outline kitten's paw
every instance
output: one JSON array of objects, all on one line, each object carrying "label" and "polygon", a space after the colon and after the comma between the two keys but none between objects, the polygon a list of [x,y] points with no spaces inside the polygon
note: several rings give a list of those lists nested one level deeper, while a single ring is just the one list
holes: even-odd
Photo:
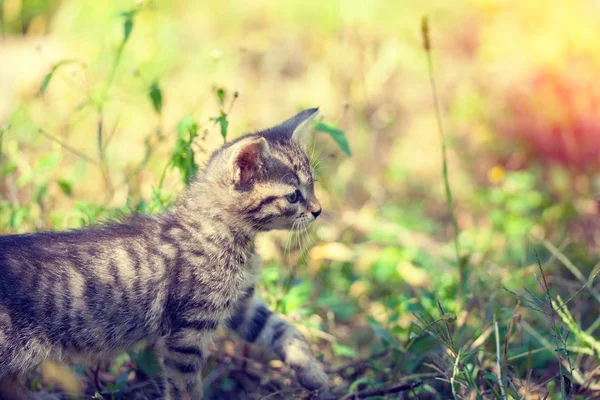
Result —
[{"label": "kitten's paw", "polygon": [[298,379],[302,386],[309,390],[314,391],[318,389],[326,389],[328,386],[328,377],[324,371],[322,365],[315,360],[314,362],[305,364],[301,366],[292,366],[296,373]]}]

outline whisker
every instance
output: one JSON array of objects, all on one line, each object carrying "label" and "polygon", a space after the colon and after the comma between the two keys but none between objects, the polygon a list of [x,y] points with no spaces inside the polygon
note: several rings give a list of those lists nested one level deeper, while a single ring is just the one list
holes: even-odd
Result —
[{"label": "whisker", "polygon": [[311,247],[316,243],[315,236],[312,231],[307,228],[307,243],[309,248],[313,248]]},{"label": "whisker", "polygon": [[292,227],[289,233],[288,238],[286,242],[286,244],[284,248],[284,263],[285,261],[285,257],[287,253],[288,259],[288,263],[291,263],[291,251],[290,247],[291,245],[292,235],[294,235],[294,229],[296,225],[297,221],[292,222]]},{"label": "whisker", "polygon": [[321,158],[321,159],[312,163],[312,165],[313,169],[317,169],[323,166],[321,165],[325,160],[325,158]]},{"label": "whisker", "polygon": [[326,158],[327,157],[326,154],[323,154],[322,151],[318,151],[316,155],[316,157],[311,157],[311,162],[319,162]]},{"label": "whisker", "polygon": [[330,223],[332,222],[331,216],[327,214],[321,214],[320,216],[320,220],[325,222]]},{"label": "whisker", "polygon": [[304,262],[304,258],[302,242],[302,227],[300,227],[300,229],[298,237],[298,245],[299,257],[298,264],[300,264]]},{"label": "whisker", "polygon": [[303,224],[302,229],[302,234],[301,253],[301,257],[304,264],[308,264],[308,251],[311,245],[311,243],[309,243],[310,237],[308,230],[308,226]]},{"label": "whisker", "polygon": [[[295,250],[298,251],[300,247],[300,230],[296,231],[295,239],[296,241],[296,245]],[[300,228],[300,224],[298,224],[299,226]]]},{"label": "whisker", "polygon": [[311,231],[312,230],[307,229],[306,235],[307,247],[310,248],[316,243],[314,236]]}]

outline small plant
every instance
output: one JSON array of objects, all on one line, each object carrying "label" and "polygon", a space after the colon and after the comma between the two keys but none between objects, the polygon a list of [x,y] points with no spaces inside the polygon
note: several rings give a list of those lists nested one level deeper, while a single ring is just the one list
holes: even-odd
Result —
[{"label": "small plant", "polygon": [[228,116],[231,112],[236,100],[239,96],[239,92],[235,91],[233,94],[232,99],[228,108],[225,112],[225,105],[226,91],[223,87],[219,86],[215,86],[213,90],[218,100],[219,106],[220,107],[219,116],[211,118],[214,123],[219,125],[220,129],[221,136],[223,137],[223,141],[226,142],[227,140],[228,129],[229,125]]},{"label": "small plant", "polygon": [[454,209],[454,201],[450,187],[447,158],[447,142],[443,127],[440,106],[438,98],[431,53],[432,47],[427,16],[422,18],[421,31],[423,42],[423,47],[427,57],[427,61],[430,83],[435,111],[437,125],[441,143],[442,163],[442,173],[446,197],[454,235],[454,245],[456,256],[456,262],[458,267],[459,285],[457,304],[457,313],[460,312],[463,306],[465,291],[465,283],[468,279],[468,258],[461,257],[459,238],[460,233]]}]

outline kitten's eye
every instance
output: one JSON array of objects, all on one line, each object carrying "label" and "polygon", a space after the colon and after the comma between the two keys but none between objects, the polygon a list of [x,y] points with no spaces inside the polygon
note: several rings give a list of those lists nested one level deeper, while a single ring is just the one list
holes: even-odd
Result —
[{"label": "kitten's eye", "polygon": [[296,203],[299,199],[301,195],[300,191],[298,190],[296,190],[296,191],[292,193],[285,196],[287,200],[291,203]]}]

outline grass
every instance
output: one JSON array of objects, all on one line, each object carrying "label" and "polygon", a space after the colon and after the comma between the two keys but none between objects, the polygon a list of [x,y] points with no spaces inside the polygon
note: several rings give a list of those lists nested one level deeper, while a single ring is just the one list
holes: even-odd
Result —
[{"label": "grass", "polygon": [[[600,268],[588,222],[596,217],[588,211],[592,192],[571,190],[567,183],[587,178],[566,169],[533,162],[514,172],[501,163],[503,141],[484,146],[457,131],[465,127],[494,129],[476,89],[456,95],[449,83],[467,63],[452,44],[461,40],[461,14],[448,7],[447,19],[436,17],[432,33],[424,19],[421,26],[422,47],[417,44],[418,18],[426,12],[416,3],[405,10],[392,8],[401,21],[388,18],[392,11],[373,5],[370,20],[351,19],[360,13],[352,6],[335,15],[325,6],[310,2],[261,9],[246,4],[226,15],[216,2],[180,7],[153,2],[127,6],[109,2],[92,11],[67,0],[56,13],[45,11],[39,15],[54,23],[51,37],[83,40],[68,54],[44,62],[48,65],[19,97],[0,124],[0,227],[2,233],[75,228],[111,218],[120,213],[162,211],[174,201],[212,150],[239,133],[272,125],[302,107],[319,105],[326,118],[314,136],[319,169],[317,193],[325,213],[308,234],[297,238],[279,232],[260,238],[257,248],[264,262],[259,291],[269,304],[286,315],[308,338],[329,372],[332,398],[533,399],[593,399],[600,396],[598,381],[600,300],[597,278]],[[240,343],[225,334],[215,343],[204,373],[205,391],[210,398],[308,398],[312,395],[297,385],[292,372],[259,349]],[[154,356],[142,347],[97,366],[44,367],[28,376],[31,388],[66,398],[65,388],[81,387],[87,397],[155,399],[160,393]],[[434,72],[433,49],[440,66]],[[442,180],[439,152],[430,150],[441,145]]]},{"label": "grass", "polygon": [[459,268],[459,288],[457,310],[458,314],[461,310],[463,299],[463,281],[466,270],[466,263],[462,261],[460,253],[459,229],[454,210],[454,203],[449,180],[447,156],[447,143],[443,127],[440,107],[434,73],[434,65],[432,59],[432,47],[429,29],[429,25],[427,17],[423,17],[421,26],[423,45],[426,54],[429,77],[437,125],[441,143],[442,165],[442,173],[444,184],[445,193],[454,234],[454,244],[456,255],[456,262]]}]

